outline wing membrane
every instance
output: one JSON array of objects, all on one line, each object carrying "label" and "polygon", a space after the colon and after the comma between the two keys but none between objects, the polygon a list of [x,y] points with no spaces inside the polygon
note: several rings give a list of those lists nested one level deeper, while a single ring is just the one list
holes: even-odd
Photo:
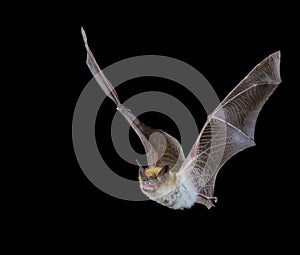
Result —
[{"label": "wing membrane", "polygon": [[200,193],[209,196],[213,196],[215,179],[218,172],[222,165],[237,153],[247,148],[255,145],[254,138],[255,127],[258,115],[263,106],[281,81],[279,68],[280,62],[280,52],[276,52],[265,59],[254,68],[234,89],[220,104],[208,118],[193,147],[190,153],[186,159],[180,171],[186,178],[191,178]]},{"label": "wing membrane", "polygon": [[139,137],[144,147],[146,152],[147,160],[149,166],[156,166],[161,167],[168,163],[170,168],[176,167],[178,170],[185,158],[181,147],[178,141],[173,137],[165,132],[160,130],[154,129],[140,122],[137,117],[133,115],[131,111],[121,104],[118,96],[114,88],[110,82],[106,77],[100,68],[95,59],[88,45],[86,34],[82,27],[81,31],[87,52],[87,58],[86,63],[101,88],[109,98],[111,98],[117,106],[118,111],[122,114]]}]

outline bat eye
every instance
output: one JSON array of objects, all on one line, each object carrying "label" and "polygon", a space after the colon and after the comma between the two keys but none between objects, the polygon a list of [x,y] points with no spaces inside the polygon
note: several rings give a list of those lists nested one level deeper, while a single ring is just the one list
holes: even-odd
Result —
[{"label": "bat eye", "polygon": [[149,181],[154,180],[157,178],[155,176],[151,176],[147,177],[146,176],[142,178],[144,182],[145,181]]}]

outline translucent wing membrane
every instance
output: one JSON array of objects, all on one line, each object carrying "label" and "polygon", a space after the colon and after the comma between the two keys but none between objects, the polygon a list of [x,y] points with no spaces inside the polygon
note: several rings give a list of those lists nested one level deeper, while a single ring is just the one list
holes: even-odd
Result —
[{"label": "translucent wing membrane", "polygon": [[179,169],[181,165],[185,158],[181,147],[179,143],[175,138],[163,131],[151,128],[140,122],[137,118],[131,111],[121,104],[118,96],[114,88],[102,71],[96,61],[88,45],[87,41],[87,37],[85,32],[82,27],[81,31],[87,52],[87,58],[86,62],[91,72],[99,85],[108,97],[112,99],[117,106],[118,111],[122,114],[139,137],[144,147],[147,154],[147,161],[149,166],[156,166],[161,167],[167,165],[171,168]]},{"label": "translucent wing membrane", "polygon": [[[267,100],[281,82],[279,69],[280,61],[280,52],[276,52],[265,59],[254,68],[235,88],[220,104],[208,118],[190,153],[184,163],[180,171],[186,178],[191,178],[200,193],[209,196],[213,195],[215,179],[219,169],[224,163],[237,153],[247,148],[255,145],[254,138],[255,125],[260,111]],[[211,201],[205,201],[201,197],[199,202],[204,203],[209,207]]]}]

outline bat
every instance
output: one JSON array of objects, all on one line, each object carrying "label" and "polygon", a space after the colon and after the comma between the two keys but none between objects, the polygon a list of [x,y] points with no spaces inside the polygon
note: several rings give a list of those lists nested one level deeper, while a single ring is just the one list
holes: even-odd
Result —
[{"label": "bat", "polygon": [[273,53],[258,64],[252,70],[224,99],[208,117],[190,152],[186,158],[178,140],[162,130],[150,128],[138,120],[129,109],[122,105],[114,88],[99,67],[88,45],[85,32],[82,27],[81,31],[87,52],[86,63],[98,83],[107,96],[116,104],[118,110],[128,122],[140,139],[146,152],[148,167],[144,168],[137,162],[139,169],[138,179],[141,190],[148,198],[172,209],[179,209],[190,208],[195,204],[204,204],[209,210],[217,201],[214,192],[216,177],[220,169],[232,156],[245,149],[255,145],[254,135],[257,118],[264,104],[281,82],[280,73],[280,51]]}]

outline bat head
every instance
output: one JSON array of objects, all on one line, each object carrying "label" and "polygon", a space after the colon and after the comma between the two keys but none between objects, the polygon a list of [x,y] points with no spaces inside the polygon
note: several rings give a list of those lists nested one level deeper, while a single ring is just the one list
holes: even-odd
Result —
[{"label": "bat head", "polygon": [[139,178],[140,186],[143,192],[147,195],[151,197],[154,196],[159,195],[165,192],[175,181],[174,179],[175,177],[170,168],[167,164],[162,167],[152,167],[144,168],[140,165],[139,174]]}]

